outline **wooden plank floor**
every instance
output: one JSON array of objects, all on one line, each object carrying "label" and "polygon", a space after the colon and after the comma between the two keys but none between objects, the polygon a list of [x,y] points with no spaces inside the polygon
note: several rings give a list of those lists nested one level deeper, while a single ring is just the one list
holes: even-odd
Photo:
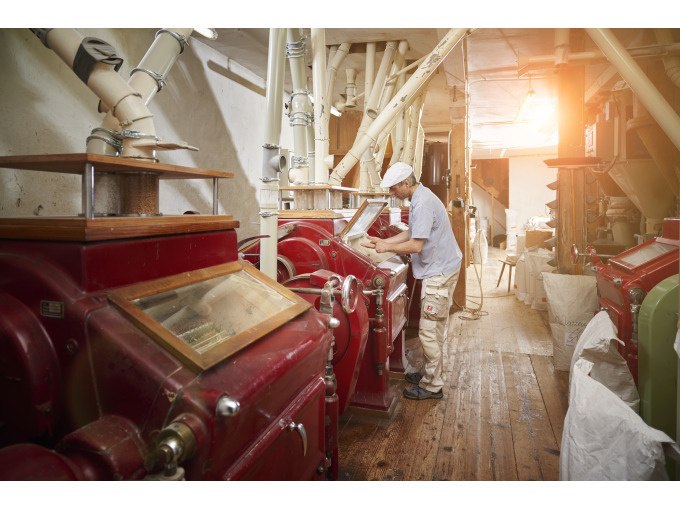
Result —
[{"label": "wooden plank floor", "polygon": [[[393,380],[394,390],[400,399],[391,419],[371,418],[349,411],[342,416],[339,443],[340,477],[344,480],[558,480],[559,453],[563,423],[567,405],[568,373],[554,370],[552,362],[552,343],[546,312],[534,310],[507,293],[507,270],[498,288],[496,284],[501,269],[497,259],[502,253],[496,249],[490,249],[488,263],[483,266],[481,278],[484,291],[483,310],[488,313],[477,320],[462,320],[460,311],[453,315],[445,348],[445,379],[444,398],[440,400],[412,401],[401,397],[401,391],[409,385],[400,377]],[[481,296],[474,266],[469,267],[467,287],[469,296]],[[479,298],[468,297],[467,307],[474,307]]]}]

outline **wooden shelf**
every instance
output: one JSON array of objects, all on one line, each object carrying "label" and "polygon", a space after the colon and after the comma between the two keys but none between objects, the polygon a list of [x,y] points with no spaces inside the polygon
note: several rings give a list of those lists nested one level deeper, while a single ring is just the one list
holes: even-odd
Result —
[{"label": "wooden shelf", "polygon": [[359,191],[355,188],[338,186],[334,186],[326,184],[321,185],[298,185],[280,186],[279,189],[283,191],[322,191],[329,190],[334,191],[351,192],[355,192]]},{"label": "wooden shelf", "polygon": [[321,210],[300,210],[293,209],[289,210],[280,210],[278,214],[280,219],[341,219],[345,217],[343,215],[333,210],[329,210],[325,209]]},{"label": "wooden shelf", "polygon": [[194,215],[169,215],[167,216],[141,217],[100,217],[93,219],[86,219],[82,217],[72,217],[0,218],[0,239],[67,241],[96,241],[164,235],[213,231],[238,228],[240,223],[230,216]]},{"label": "wooden shelf", "polygon": [[5,168],[73,174],[82,174],[87,164],[93,165],[96,172],[129,173],[150,173],[157,174],[162,179],[190,179],[213,178],[231,178],[235,175],[231,172],[208,169],[201,169],[140,160],[87,153],[71,153],[69,154],[26,155],[0,157],[0,168]]}]

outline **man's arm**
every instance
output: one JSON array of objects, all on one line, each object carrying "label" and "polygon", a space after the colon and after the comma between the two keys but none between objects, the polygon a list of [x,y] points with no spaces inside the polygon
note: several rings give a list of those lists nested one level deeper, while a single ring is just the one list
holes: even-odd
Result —
[{"label": "man's arm", "polygon": [[[387,240],[371,238],[376,240],[367,243],[362,243],[363,246],[375,249],[377,253],[392,252],[401,255],[408,255],[414,253],[420,253],[426,239],[409,239],[405,241],[394,243],[387,242]],[[399,236],[394,236],[389,239],[393,239]]]},{"label": "man's arm", "polygon": [[382,239],[378,237],[368,236],[367,237],[370,242],[373,243],[377,241],[381,241],[390,244],[395,244],[402,243],[409,239],[409,231],[408,230],[400,232],[400,233],[385,239]]}]

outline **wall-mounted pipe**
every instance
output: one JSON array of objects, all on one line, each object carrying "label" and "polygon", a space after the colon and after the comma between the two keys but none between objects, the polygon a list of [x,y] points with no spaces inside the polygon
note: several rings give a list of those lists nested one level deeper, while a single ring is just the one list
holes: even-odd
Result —
[{"label": "wall-mounted pipe", "polygon": [[665,99],[650,80],[609,29],[585,28],[589,35],[618,71],[638,97],[648,112],[652,115],[675,146],[680,150],[680,118],[673,108]]},{"label": "wall-mounted pipe", "polygon": [[[680,57],[678,56],[669,55],[663,57],[662,61],[667,74],[671,81],[678,87],[680,87]],[[657,41],[660,45],[669,46],[674,44],[673,36],[669,28],[655,28],[654,33]]]},{"label": "wall-mounted pipe", "polygon": [[260,270],[276,281],[277,273],[277,244],[279,177],[279,144],[281,128],[282,102],[284,75],[286,29],[270,29],[269,39],[267,77],[266,88],[267,112],[265,124],[265,138],[263,146],[263,156],[260,198],[260,235],[267,236],[260,240]]},{"label": "wall-mounted pipe", "polygon": [[312,29],[311,30],[311,37],[313,57],[312,67],[314,104],[314,145],[315,149],[314,180],[315,184],[324,184],[328,183],[329,168],[327,164],[329,151],[329,109],[323,106],[327,103],[326,94],[326,56],[325,29]]},{"label": "wall-mounted pipe", "polygon": [[[152,115],[144,103],[139,93],[126,83],[111,65],[101,62],[93,63],[88,76],[83,80],[86,84],[101,100],[106,107],[112,110],[113,115],[118,119],[122,127],[127,130],[137,132],[143,138],[124,138],[122,146],[122,156],[127,157],[155,160],[155,149],[146,145],[149,138],[156,139],[156,133]],[[66,64],[73,69],[78,67],[78,61],[83,61],[81,57],[85,53],[83,43],[87,39],[74,29],[60,28],[49,29],[45,35],[43,41],[46,46],[54,51]]]},{"label": "wall-mounted pipe", "polygon": [[411,104],[416,96],[420,93],[442,61],[463,37],[470,32],[466,27],[459,29],[451,29],[437,45],[399,91],[395,94],[394,98],[386,108],[381,112],[361,138],[356,140],[352,147],[334,170],[329,180],[331,184],[340,185],[345,176],[358,160],[360,156],[371,144],[375,144],[378,136],[390,123],[395,121],[398,114]]},{"label": "wall-mounted pipe", "polygon": [[292,184],[304,184],[309,183],[308,128],[312,122],[312,117],[309,113],[313,111],[308,92],[304,57],[306,46],[301,28],[288,28],[287,33],[287,40],[286,49],[293,85],[293,89],[289,105],[289,111],[290,125],[293,131],[294,148],[289,175],[289,179]]}]

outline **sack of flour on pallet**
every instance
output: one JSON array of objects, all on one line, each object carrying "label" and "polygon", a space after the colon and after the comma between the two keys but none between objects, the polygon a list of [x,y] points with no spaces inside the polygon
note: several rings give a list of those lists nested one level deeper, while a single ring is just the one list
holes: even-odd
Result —
[{"label": "sack of flour on pallet", "polygon": [[595,276],[567,275],[552,273],[543,273],[543,280],[548,306],[550,327],[553,338],[553,362],[556,370],[568,371],[576,344],[582,332],[599,308],[597,294]]}]

